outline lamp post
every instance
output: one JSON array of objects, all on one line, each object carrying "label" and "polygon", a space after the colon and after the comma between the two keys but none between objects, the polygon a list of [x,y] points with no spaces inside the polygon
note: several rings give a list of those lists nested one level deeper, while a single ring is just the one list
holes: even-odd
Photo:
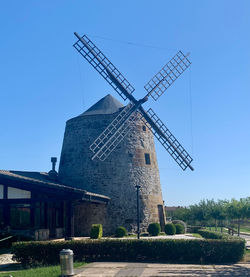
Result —
[{"label": "lamp post", "polygon": [[140,209],[139,203],[140,205],[139,200],[139,192],[140,186],[138,185],[135,186],[137,190],[137,238],[140,239],[140,211],[139,207]]}]

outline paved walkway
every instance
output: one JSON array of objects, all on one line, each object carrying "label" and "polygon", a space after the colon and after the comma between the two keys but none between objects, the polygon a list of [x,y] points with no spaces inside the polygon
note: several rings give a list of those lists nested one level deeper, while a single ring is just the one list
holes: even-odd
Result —
[{"label": "paved walkway", "polygon": [[13,265],[13,264],[17,264],[17,262],[12,260],[12,257],[13,255],[9,253],[4,254],[0,255],[0,272],[6,268]]},{"label": "paved walkway", "polygon": [[82,268],[77,269],[75,277],[143,277],[182,276],[211,276],[213,277],[218,276],[240,276],[245,277],[250,276],[250,264],[219,265],[196,265],[164,264],[130,263],[121,263],[102,262],[98,263],[93,263],[86,266]]}]

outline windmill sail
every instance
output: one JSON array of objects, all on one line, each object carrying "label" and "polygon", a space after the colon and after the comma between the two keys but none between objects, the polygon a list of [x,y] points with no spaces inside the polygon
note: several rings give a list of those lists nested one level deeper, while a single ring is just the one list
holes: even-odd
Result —
[{"label": "windmill sail", "polygon": [[94,153],[92,159],[99,158],[103,162],[109,155],[123,139],[134,126],[133,122],[136,120],[137,116],[135,112],[135,108],[133,104],[129,103],[117,116],[108,126],[98,137],[90,146],[91,151]]},{"label": "windmill sail", "polygon": [[188,55],[185,56],[180,50],[154,77],[147,83],[144,87],[148,93],[147,95],[152,97],[155,101],[164,93],[185,70],[189,67],[191,63],[187,58]]},{"label": "windmill sail", "polygon": [[142,115],[142,119],[155,136],[169,153],[179,166],[184,170],[188,167],[192,170],[194,169],[191,165],[192,159],[190,156],[173,135],[154,112],[150,108],[147,113],[142,107],[142,104],[146,102],[150,95],[155,101],[162,95],[191,64],[187,57],[189,54],[185,55],[180,51],[153,77],[144,87],[148,93],[145,97],[137,101],[132,94],[134,90],[133,87],[121,73],[87,36],[80,37],[77,33],[74,33],[78,40],[73,46],[101,75],[116,91],[124,100],[129,99],[130,102],[118,115],[98,137],[91,145],[90,148],[94,155],[93,154],[92,160],[96,158],[96,157],[104,161],[120,142],[134,126],[134,122],[137,118],[138,112]]},{"label": "windmill sail", "polygon": [[76,33],[74,33],[78,39],[78,40],[73,46],[100,74],[116,91],[125,101],[127,99],[132,100],[130,96],[135,89],[133,87],[128,81],[121,73],[111,62],[97,47],[85,34],[82,38]]},{"label": "windmill sail", "polygon": [[193,159],[191,157],[175,137],[169,130],[166,126],[155,113],[152,109],[149,109],[146,113],[143,108],[140,108],[140,112],[142,113],[142,119],[147,127],[151,130],[154,135],[162,145],[168,152],[180,167],[184,170],[188,167],[193,171],[193,167],[190,165]]}]

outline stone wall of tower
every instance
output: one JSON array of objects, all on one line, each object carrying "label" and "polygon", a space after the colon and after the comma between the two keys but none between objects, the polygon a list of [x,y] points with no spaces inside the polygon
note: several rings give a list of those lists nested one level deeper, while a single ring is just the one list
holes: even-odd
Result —
[{"label": "stone wall of tower", "polygon": [[[85,230],[89,229],[91,223],[103,223],[104,234],[112,234],[116,228],[121,225],[125,227],[130,231],[136,231],[136,192],[135,185],[140,185],[141,189],[140,193],[141,205],[140,214],[142,223],[141,227],[145,231],[149,223],[154,222],[160,222],[164,224],[163,202],[158,168],[154,144],[153,135],[144,125],[142,121],[138,121],[134,130],[130,132],[105,161],[91,160],[92,154],[89,148],[90,145],[108,125],[114,118],[118,114],[110,114],[106,115],[86,115],[73,118],[67,122],[64,137],[59,169],[59,177],[65,184],[76,187],[79,187],[91,192],[102,194],[109,196],[111,200],[104,213],[102,205],[97,206],[93,209],[86,207],[78,208],[76,218],[78,234],[82,233],[85,234]],[[150,154],[150,164],[146,164],[145,159],[145,153]],[[102,215],[102,222],[100,222],[100,215]]]}]

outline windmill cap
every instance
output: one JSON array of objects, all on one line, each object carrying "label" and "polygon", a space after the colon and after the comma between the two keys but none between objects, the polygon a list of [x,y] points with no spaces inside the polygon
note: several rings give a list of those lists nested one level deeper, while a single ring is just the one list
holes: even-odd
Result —
[{"label": "windmill cap", "polygon": [[118,112],[122,107],[123,109],[124,105],[120,103],[117,99],[115,99],[112,95],[108,94],[92,106],[86,111],[79,116],[83,116],[91,115],[106,114],[112,114]]}]

